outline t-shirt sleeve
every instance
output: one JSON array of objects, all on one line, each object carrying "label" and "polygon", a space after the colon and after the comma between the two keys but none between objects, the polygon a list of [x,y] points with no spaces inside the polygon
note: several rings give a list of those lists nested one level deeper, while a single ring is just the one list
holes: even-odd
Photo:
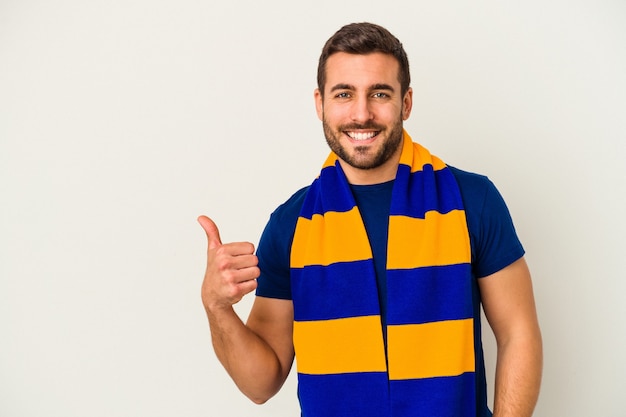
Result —
[{"label": "t-shirt sleeve", "polygon": [[473,193],[474,201],[469,201],[471,213],[468,217],[468,221],[472,242],[473,270],[476,277],[481,278],[492,274],[506,267],[523,256],[525,252],[516,232],[510,213],[502,196],[495,186],[487,177],[477,176],[476,180],[482,183],[480,187],[481,191]]},{"label": "t-shirt sleeve", "polygon": [[271,215],[260,238],[256,253],[261,274],[257,280],[258,284],[255,295],[270,298],[291,299],[290,264],[290,253],[297,220],[305,193],[306,188],[298,191],[287,201],[276,209]]},{"label": "t-shirt sleeve", "polygon": [[291,299],[289,257],[281,247],[281,243],[276,233],[277,227],[274,215],[272,215],[265,228],[261,236],[257,250],[257,256],[261,273],[257,281],[256,295],[264,297],[284,299]]}]

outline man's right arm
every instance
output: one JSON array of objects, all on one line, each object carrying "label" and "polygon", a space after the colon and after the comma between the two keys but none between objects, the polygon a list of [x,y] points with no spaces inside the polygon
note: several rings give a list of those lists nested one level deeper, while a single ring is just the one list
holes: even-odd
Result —
[{"label": "man's right arm", "polygon": [[291,300],[285,300],[257,297],[250,313],[247,324],[244,324],[234,310],[232,306],[256,288],[256,279],[259,275],[258,261],[254,253],[254,247],[251,243],[245,242],[222,244],[217,227],[209,218],[202,216],[198,219],[207,235],[208,240],[207,267],[202,287],[202,298],[209,322],[214,350],[218,358],[241,391],[255,403],[263,403],[273,396],[281,388],[289,373],[294,355],[292,339],[293,307]]}]

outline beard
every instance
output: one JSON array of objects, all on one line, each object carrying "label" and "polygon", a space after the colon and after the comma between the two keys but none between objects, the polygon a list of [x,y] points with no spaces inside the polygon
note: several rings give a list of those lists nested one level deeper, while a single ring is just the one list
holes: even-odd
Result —
[{"label": "beard", "polygon": [[[344,125],[340,125],[335,132],[327,122],[325,117],[323,117],[323,128],[325,137],[328,145],[333,152],[342,160],[352,167],[359,169],[368,170],[376,168],[382,165],[391,158],[402,144],[403,134],[403,124],[401,116],[389,129],[371,122],[361,125],[356,124]],[[342,132],[350,130],[357,130],[361,129],[367,129],[379,131],[378,136],[388,134],[382,145],[374,154],[370,146],[360,146],[354,147],[354,153],[350,154],[348,150],[340,144],[340,138],[343,134]]]}]

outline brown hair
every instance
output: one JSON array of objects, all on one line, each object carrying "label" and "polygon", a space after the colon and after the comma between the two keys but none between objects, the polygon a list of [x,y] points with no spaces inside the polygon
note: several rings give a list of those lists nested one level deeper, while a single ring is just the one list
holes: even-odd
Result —
[{"label": "brown hair", "polygon": [[364,22],[362,23],[353,23],[344,26],[335,33],[332,37],[328,39],[323,48],[319,59],[317,77],[318,87],[323,97],[326,80],[326,62],[331,55],[338,52],[363,55],[378,52],[391,55],[398,61],[399,65],[398,79],[401,85],[401,92],[403,96],[408,90],[410,83],[409,63],[407,55],[400,41],[386,29],[381,26],[371,23]]}]

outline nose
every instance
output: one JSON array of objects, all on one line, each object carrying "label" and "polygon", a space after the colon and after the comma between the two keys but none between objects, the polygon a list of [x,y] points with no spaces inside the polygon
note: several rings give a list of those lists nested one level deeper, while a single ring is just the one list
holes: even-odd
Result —
[{"label": "nose", "polygon": [[371,104],[366,96],[361,96],[353,101],[351,111],[351,119],[355,122],[359,123],[363,123],[368,121],[372,119],[374,115],[372,111]]}]

